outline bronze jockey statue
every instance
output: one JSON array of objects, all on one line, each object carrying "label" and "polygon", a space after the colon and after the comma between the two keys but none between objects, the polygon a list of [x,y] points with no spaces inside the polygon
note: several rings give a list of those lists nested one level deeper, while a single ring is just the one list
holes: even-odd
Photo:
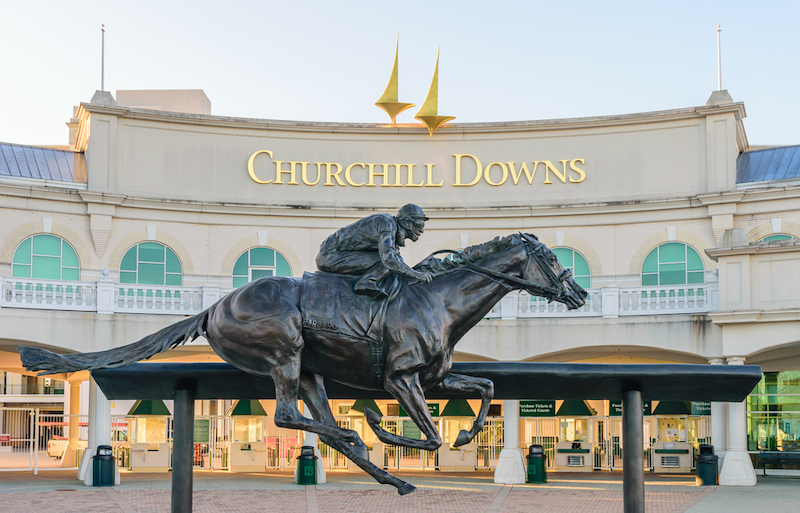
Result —
[{"label": "bronze jockey statue", "polygon": [[425,222],[429,219],[418,205],[408,204],[400,208],[396,216],[385,214],[374,214],[342,228],[327,238],[322,244],[316,260],[317,267],[320,271],[361,276],[354,288],[356,293],[379,299],[389,297],[381,282],[392,274],[400,275],[412,281],[429,282],[433,279],[433,274],[425,271],[417,271],[408,266],[401,257],[398,248],[405,245],[405,239],[416,241],[423,232]]}]

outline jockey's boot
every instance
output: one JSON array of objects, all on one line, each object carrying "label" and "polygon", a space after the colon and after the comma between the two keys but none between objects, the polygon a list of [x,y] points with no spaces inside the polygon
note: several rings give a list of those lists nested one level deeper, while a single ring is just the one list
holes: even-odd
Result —
[{"label": "jockey's boot", "polygon": [[381,264],[376,264],[365,273],[356,283],[354,287],[355,294],[364,295],[376,300],[386,299],[388,296],[387,292],[381,287],[383,280],[392,274],[390,270],[385,267]]}]

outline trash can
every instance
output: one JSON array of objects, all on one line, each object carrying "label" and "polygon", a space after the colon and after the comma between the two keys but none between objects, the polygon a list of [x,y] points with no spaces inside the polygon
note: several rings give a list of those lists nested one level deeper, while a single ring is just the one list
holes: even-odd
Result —
[{"label": "trash can", "polygon": [[696,473],[696,484],[699,486],[718,485],[718,458],[715,454],[713,446],[704,444],[699,446],[699,451],[697,456]]},{"label": "trash can", "polygon": [[529,452],[526,458],[527,460],[527,483],[546,483],[547,481],[546,475],[545,458],[543,446],[539,445],[531,445],[529,448]]},{"label": "trash can", "polygon": [[115,462],[112,447],[107,445],[99,445],[95,456],[93,456],[93,486],[113,486],[115,483]]},{"label": "trash can", "polygon": [[297,484],[306,485],[317,485],[316,466],[316,462],[317,458],[314,451],[314,447],[310,446],[302,446],[301,453],[297,458],[298,471],[297,474]]}]

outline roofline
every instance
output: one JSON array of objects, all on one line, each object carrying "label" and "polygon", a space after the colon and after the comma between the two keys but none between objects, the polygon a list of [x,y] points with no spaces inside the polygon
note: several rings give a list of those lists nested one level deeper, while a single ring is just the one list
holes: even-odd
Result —
[{"label": "roofline", "polygon": [[[80,103],[77,117],[84,120],[90,113],[111,115],[124,118],[207,126],[302,132],[391,134],[429,134],[424,125],[420,123],[399,124],[292,121],[180,113],[92,103]],[[467,123],[448,123],[439,129],[439,134],[486,133],[508,133],[553,130],[559,130],[631,125],[701,118],[711,115],[733,113],[741,134],[744,135],[742,120],[746,115],[744,104],[740,102],[728,104],[685,108],[618,115],[539,120]],[[742,136],[742,147],[747,148],[746,136]]]}]

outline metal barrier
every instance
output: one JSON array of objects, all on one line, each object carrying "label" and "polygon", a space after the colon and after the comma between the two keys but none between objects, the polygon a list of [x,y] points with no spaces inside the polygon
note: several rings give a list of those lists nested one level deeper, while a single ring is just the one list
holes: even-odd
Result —
[{"label": "metal barrier", "polygon": [[478,434],[475,439],[477,447],[477,468],[482,469],[495,470],[498,457],[504,445],[503,432],[503,417],[489,417],[485,422],[484,427]]}]

